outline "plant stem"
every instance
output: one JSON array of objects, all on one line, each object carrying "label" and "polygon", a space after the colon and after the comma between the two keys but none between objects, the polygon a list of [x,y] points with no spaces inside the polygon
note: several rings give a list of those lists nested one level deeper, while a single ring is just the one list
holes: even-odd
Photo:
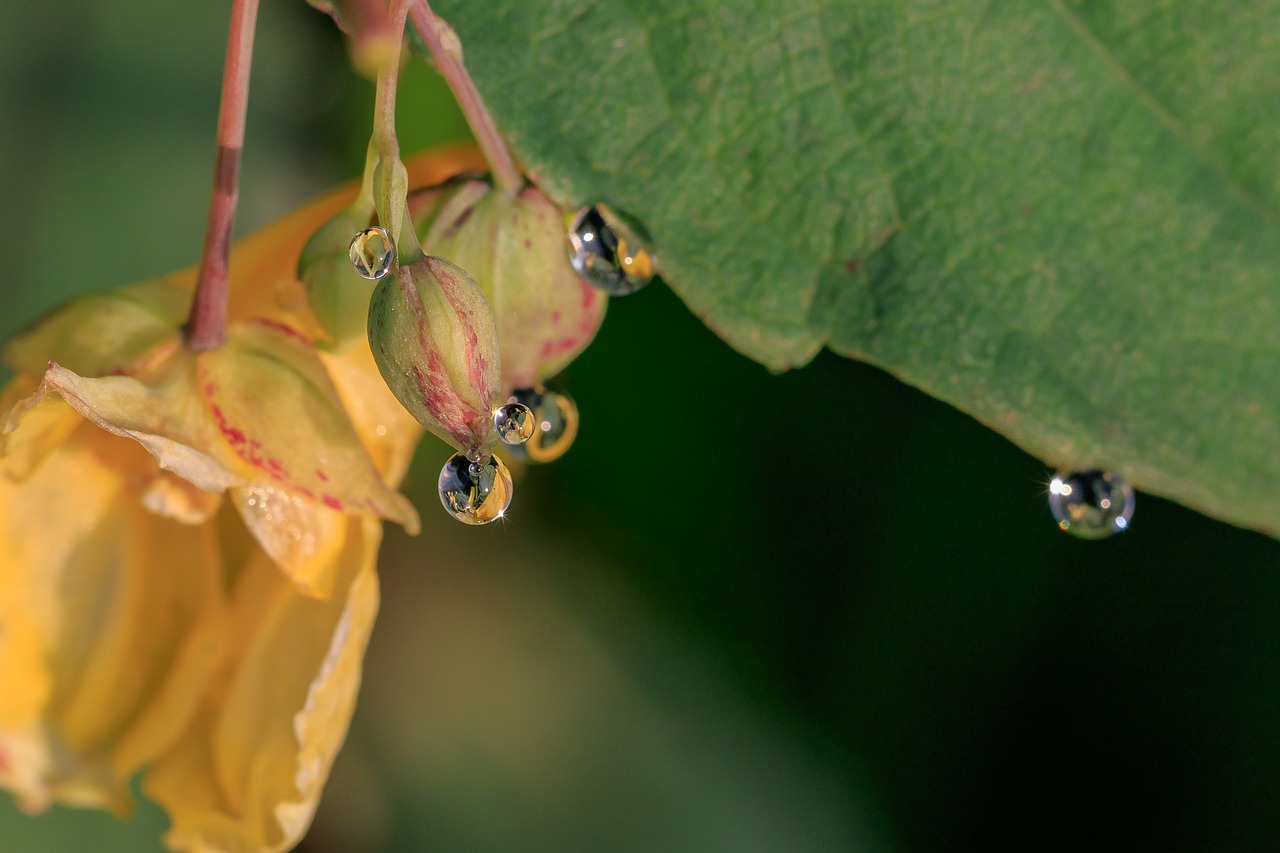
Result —
[{"label": "plant stem", "polygon": [[258,0],[233,0],[218,120],[214,175],[204,244],[192,307],[185,330],[187,348],[197,351],[215,349],[226,341],[228,292],[228,265],[232,230],[238,195],[239,173],[244,140],[249,82]]},{"label": "plant stem", "polygon": [[440,72],[452,91],[493,173],[496,186],[513,195],[524,187],[524,178],[485,104],[465,68],[462,59],[462,48],[455,31],[434,13],[426,0],[415,0],[409,12],[414,25],[436,61]]},{"label": "plant stem", "polygon": [[407,198],[407,174],[400,158],[400,151],[395,128],[397,88],[406,20],[411,0],[396,0],[391,11],[391,46],[384,57],[378,70],[375,100],[373,142],[379,155],[373,187],[375,205],[381,226],[388,230],[397,246],[397,262],[411,262],[423,253],[408,213]]}]

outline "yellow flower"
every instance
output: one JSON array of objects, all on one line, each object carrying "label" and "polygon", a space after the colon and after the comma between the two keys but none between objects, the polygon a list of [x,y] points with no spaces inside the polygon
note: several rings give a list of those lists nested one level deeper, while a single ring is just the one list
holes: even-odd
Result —
[{"label": "yellow flower", "polygon": [[[366,345],[332,356],[309,345],[320,329],[300,300],[293,270],[304,240],[354,195],[350,188],[320,200],[238,246],[231,259],[232,326],[226,347],[197,355],[182,347],[177,333],[195,274],[75,300],[11,344],[4,356],[18,375],[0,395],[0,771],[0,784],[33,812],[55,801],[125,812],[132,807],[128,781],[145,768],[143,789],[171,815],[170,848],[193,851],[277,851],[291,848],[306,830],[353,711],[362,657],[379,601],[375,562],[384,517],[416,530],[416,512],[396,491],[421,430],[384,387]],[[477,161],[469,151],[439,152],[410,166],[415,182],[431,183]]]}]

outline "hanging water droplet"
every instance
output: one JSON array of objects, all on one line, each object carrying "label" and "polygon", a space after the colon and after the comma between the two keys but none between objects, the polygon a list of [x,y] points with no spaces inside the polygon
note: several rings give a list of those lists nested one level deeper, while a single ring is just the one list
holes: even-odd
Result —
[{"label": "hanging water droplet", "polygon": [[518,460],[544,463],[553,461],[563,455],[572,444],[576,436],[578,428],[578,410],[574,401],[567,394],[543,388],[527,388],[514,390],[509,401],[527,406],[533,413],[534,434],[525,443],[507,448],[511,457]]},{"label": "hanging water droplet", "polygon": [[1080,470],[1071,472],[1059,471],[1049,484],[1049,500],[1050,508],[1061,529],[1083,539],[1101,539],[1127,529],[1135,507],[1134,491],[1123,478],[1113,472],[1098,470]]},{"label": "hanging water droplet", "polygon": [[614,296],[623,296],[634,292],[648,283],[656,273],[657,259],[634,230],[603,204],[581,208],[573,218],[568,235],[569,257],[574,268],[584,280]]},{"label": "hanging water droplet", "polygon": [[386,229],[377,226],[364,229],[356,234],[349,247],[349,259],[358,274],[369,280],[377,280],[383,278],[390,270],[394,257],[394,246]]},{"label": "hanging water droplet", "polygon": [[533,412],[528,406],[518,402],[509,402],[497,408],[494,412],[494,424],[500,439],[507,445],[520,445],[529,440],[537,431],[537,423]]},{"label": "hanging water droplet", "polygon": [[453,517],[465,523],[475,525],[486,524],[501,518],[509,506],[513,491],[512,480],[508,469],[497,457],[491,456],[486,460],[473,462],[465,454],[456,453],[446,462],[439,477],[438,487],[442,504]]}]

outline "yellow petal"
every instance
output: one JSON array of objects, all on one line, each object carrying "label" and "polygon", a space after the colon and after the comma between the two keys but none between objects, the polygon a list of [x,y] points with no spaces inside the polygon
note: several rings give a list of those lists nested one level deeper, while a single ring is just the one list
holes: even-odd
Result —
[{"label": "yellow petal", "polygon": [[63,444],[73,431],[83,423],[82,416],[58,396],[31,391],[39,384],[21,376],[7,385],[0,400],[0,455],[3,459],[3,473],[14,480],[22,480],[29,476],[52,451]]},{"label": "yellow petal", "polygon": [[136,441],[155,457],[161,468],[172,471],[203,490],[220,492],[245,480],[244,471],[236,471],[234,457],[229,453],[195,388],[195,358],[181,350],[174,352],[150,385],[126,376],[85,378],[56,364],[51,365],[29,409],[33,409],[42,395],[54,391],[82,415],[110,433]]},{"label": "yellow petal", "polygon": [[0,571],[0,741],[0,784],[13,790],[26,807],[39,810],[52,799],[124,810],[129,808],[128,778],[171,742],[194,711],[206,677],[192,663],[213,636],[206,626],[220,611],[221,571],[212,526],[190,527],[145,511],[132,492],[131,470],[155,465],[138,446],[102,433],[85,424],[20,486],[0,477],[0,539],[5,549]]},{"label": "yellow petal", "polygon": [[[83,416],[58,393],[48,393],[49,388],[39,388],[35,394],[24,394],[32,383],[20,378],[8,385],[0,395],[0,417],[0,472],[17,481],[25,480],[48,455],[64,444],[71,434],[85,423]],[[192,525],[199,524],[211,518],[221,504],[221,495],[203,489],[154,465],[133,465],[129,472],[131,486],[136,488],[144,506],[154,513]],[[6,407],[5,402],[16,398],[16,402]]]},{"label": "yellow petal", "polygon": [[421,426],[396,399],[380,376],[366,340],[339,355],[321,352],[320,356],[365,447],[381,475],[389,483],[399,483],[406,473],[423,430]]},{"label": "yellow petal", "polygon": [[327,598],[333,593],[347,532],[347,516],[283,488],[260,483],[231,490],[232,501],[249,531],[267,554],[303,592],[314,597]]},{"label": "yellow petal", "polygon": [[379,521],[367,516],[345,517],[346,531],[337,593],[326,601],[303,597],[262,553],[255,554],[239,575],[233,595],[231,634],[235,639],[228,666],[187,735],[153,767],[143,783],[145,792],[167,809],[173,822],[165,842],[174,849],[226,853],[261,853],[291,849],[308,827],[327,775],[348,727],[360,678],[360,664],[377,608],[378,594],[374,563],[380,536]]},{"label": "yellow petal", "polygon": [[190,525],[202,524],[212,518],[222,505],[222,494],[204,490],[182,478],[158,469],[141,493],[141,502],[150,512]]}]

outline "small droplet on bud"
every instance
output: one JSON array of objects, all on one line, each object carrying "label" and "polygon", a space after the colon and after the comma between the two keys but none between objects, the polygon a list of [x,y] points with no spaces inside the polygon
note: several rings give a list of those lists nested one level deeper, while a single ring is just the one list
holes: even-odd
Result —
[{"label": "small droplet on bud", "polygon": [[513,391],[510,398],[511,402],[524,405],[533,412],[534,433],[525,443],[507,448],[511,457],[521,461],[544,463],[553,461],[561,457],[572,444],[577,434],[579,417],[576,403],[567,394],[543,388],[526,388]]},{"label": "small droplet on bud", "polygon": [[1062,530],[1083,539],[1102,539],[1127,529],[1135,507],[1134,491],[1125,480],[1113,472],[1093,469],[1056,473],[1049,484],[1049,503],[1051,511]]},{"label": "small droplet on bud", "polygon": [[442,504],[454,518],[466,524],[477,525],[490,523],[502,517],[509,506],[513,491],[512,480],[508,468],[494,455],[483,461],[472,461],[466,454],[456,453],[444,464],[439,478],[438,487]]},{"label": "small droplet on bud", "polygon": [[389,273],[394,257],[394,246],[386,229],[376,226],[360,230],[351,241],[349,249],[349,259],[358,274],[367,280],[379,280]]},{"label": "small droplet on bud", "polygon": [[494,413],[494,424],[501,441],[508,445],[521,445],[528,441],[536,432],[537,424],[534,413],[528,406],[518,402],[509,402],[497,408]]},{"label": "small droplet on bud", "polygon": [[628,295],[646,285],[656,273],[657,259],[634,230],[603,204],[583,207],[573,217],[568,234],[569,258],[574,268],[586,282],[614,296]]}]

